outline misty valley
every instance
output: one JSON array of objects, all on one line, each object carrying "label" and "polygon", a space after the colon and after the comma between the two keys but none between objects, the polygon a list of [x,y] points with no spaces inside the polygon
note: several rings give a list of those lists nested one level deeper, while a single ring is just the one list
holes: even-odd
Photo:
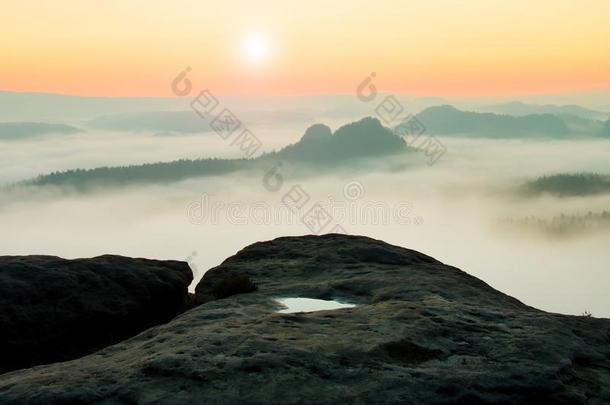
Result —
[{"label": "misty valley", "polygon": [[[32,104],[49,107],[18,119],[0,124],[0,147],[4,164],[0,219],[3,225],[2,242],[6,254],[45,254],[74,258],[112,253],[126,256],[186,260],[195,274],[192,289],[206,271],[248,243],[279,236],[334,232],[369,236],[421,251],[466,270],[527,304],[550,311],[580,315],[586,311],[597,316],[610,316],[608,293],[610,256],[605,253],[610,239],[610,127],[607,113],[582,107],[527,103],[428,105],[426,100],[404,100],[423,130],[416,134],[401,134],[400,125],[388,125],[373,107],[367,113],[355,96],[329,100],[323,98],[274,100],[228,99],[236,107],[234,111],[262,144],[253,156],[219,136],[207,120],[188,109],[188,101],[177,99],[122,99],[92,100],[84,97],[77,101],[80,109],[57,109],[63,103],[74,103],[70,96],[58,96],[50,105],[44,96],[31,95]],[[433,160],[416,140],[431,137],[444,148]],[[3,92],[0,98],[24,97]],[[49,122],[35,118],[38,113]]]}]

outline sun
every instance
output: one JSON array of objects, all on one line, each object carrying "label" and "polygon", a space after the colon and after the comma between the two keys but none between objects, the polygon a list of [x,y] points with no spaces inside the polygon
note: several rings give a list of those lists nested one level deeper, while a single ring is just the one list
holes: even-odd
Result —
[{"label": "sun", "polygon": [[265,35],[258,33],[250,34],[244,37],[242,41],[242,56],[247,63],[253,65],[262,65],[268,63],[271,55],[271,44],[269,40]]}]

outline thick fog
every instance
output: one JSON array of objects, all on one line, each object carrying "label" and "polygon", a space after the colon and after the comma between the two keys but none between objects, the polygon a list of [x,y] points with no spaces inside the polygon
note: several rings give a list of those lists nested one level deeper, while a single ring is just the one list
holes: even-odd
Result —
[{"label": "thick fog", "polygon": [[[587,171],[610,173],[610,142],[602,140],[554,141],[476,140],[454,137],[441,139],[448,151],[431,167],[419,153],[360,163],[331,173],[302,170],[287,163],[282,172],[283,185],[278,191],[269,191],[259,173],[239,173],[228,176],[193,179],[170,184],[109,188],[83,193],[51,188],[4,190],[0,202],[1,245],[3,255],[49,254],[71,258],[110,254],[189,261],[197,277],[250,243],[282,236],[313,233],[300,217],[318,202],[332,218],[323,233],[339,224],[347,233],[366,235],[422,252],[479,277],[496,288],[540,309],[577,315],[589,310],[594,316],[610,316],[610,253],[610,227],[558,234],[508,221],[531,217],[549,220],[558,215],[582,215],[610,208],[610,195],[566,198],[520,196],[516,189],[524,182],[545,174]],[[213,133],[191,134],[168,134],[91,130],[73,135],[52,134],[23,140],[0,141],[3,166],[0,181],[4,185],[54,171],[204,157],[240,157],[239,150]],[[300,117],[299,122],[261,123],[251,126],[267,152],[297,141],[309,125]],[[300,214],[291,212],[284,203],[297,190],[306,193],[309,199]],[[334,130],[341,120],[329,122]]]}]

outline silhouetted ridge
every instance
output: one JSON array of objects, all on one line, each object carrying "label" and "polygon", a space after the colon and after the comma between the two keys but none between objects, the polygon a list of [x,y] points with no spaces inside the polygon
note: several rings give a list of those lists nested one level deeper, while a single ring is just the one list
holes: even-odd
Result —
[{"label": "silhouetted ridge", "polygon": [[479,108],[478,110],[499,114],[503,114],[515,116],[524,116],[534,114],[570,115],[591,120],[597,120],[604,119],[608,116],[606,112],[594,110],[577,105],[563,105],[543,104],[545,105],[525,103],[518,101],[491,105]]},{"label": "silhouetted ridge", "polygon": [[357,158],[377,157],[401,152],[407,150],[405,141],[383,126],[376,118],[366,117],[356,122],[342,126],[332,134],[328,126],[317,124],[310,127],[300,141],[281,150],[275,155],[281,159],[327,163],[333,163],[343,160]]},{"label": "silhouetted ridge", "polygon": [[65,185],[80,189],[93,186],[175,182],[190,178],[214,175],[222,175],[241,170],[268,169],[269,160],[279,159],[295,163],[335,164],[357,158],[379,157],[407,150],[406,143],[374,118],[365,118],[357,122],[343,126],[333,134],[328,126],[321,124],[316,124],[308,128],[300,141],[277,152],[270,153],[254,159],[202,159],[192,160],[184,159],[176,161],[118,167],[103,167],[85,170],[79,169],[43,175],[24,183],[30,185]]},{"label": "silhouetted ridge", "polygon": [[52,133],[63,134],[72,134],[82,132],[82,130],[72,126],[61,124],[34,122],[2,122],[0,125],[0,139],[18,139],[39,136]]},{"label": "silhouetted ridge", "polygon": [[24,182],[23,184],[41,186],[49,185],[60,186],[69,186],[82,191],[87,188],[96,186],[142,184],[155,183],[167,183],[184,180],[190,178],[201,176],[222,175],[251,167],[253,161],[244,159],[201,159],[193,160],[184,159],[176,161],[117,167],[103,167],[91,169],[79,169],[53,173],[39,176],[35,179]]},{"label": "silhouetted ridge", "polygon": [[594,173],[578,173],[574,174],[558,174],[547,176],[543,176],[527,183],[523,187],[523,192],[527,195],[537,195],[546,193],[561,197],[576,196],[582,196],[602,194],[610,194],[610,175],[605,175]]},{"label": "silhouetted ridge", "polygon": [[454,134],[464,134],[490,138],[501,137],[508,137],[532,135],[563,136],[569,133],[567,126],[559,117],[548,114],[535,114],[518,117],[488,113],[482,113],[462,111],[448,105],[427,108],[418,114],[417,118],[426,128],[428,133],[445,135]]},{"label": "silhouetted ridge", "polygon": [[332,135],[332,131],[327,125],[321,124],[314,124],[308,128],[303,136],[300,141],[302,143],[317,142],[321,142],[328,141]]}]

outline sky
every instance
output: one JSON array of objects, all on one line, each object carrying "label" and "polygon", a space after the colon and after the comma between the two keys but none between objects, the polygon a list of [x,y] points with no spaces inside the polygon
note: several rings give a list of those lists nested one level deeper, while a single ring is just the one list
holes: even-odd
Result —
[{"label": "sky", "polygon": [[353,93],[360,82],[374,71],[377,87],[384,91],[420,95],[506,96],[569,91],[610,89],[610,0],[490,0],[364,1],[358,0],[308,1],[234,0],[213,1],[195,0],[52,0],[2,0],[0,90],[110,96],[172,96],[170,83],[187,66],[191,68],[189,77],[196,87],[213,89],[216,94],[245,95],[297,95]]}]

